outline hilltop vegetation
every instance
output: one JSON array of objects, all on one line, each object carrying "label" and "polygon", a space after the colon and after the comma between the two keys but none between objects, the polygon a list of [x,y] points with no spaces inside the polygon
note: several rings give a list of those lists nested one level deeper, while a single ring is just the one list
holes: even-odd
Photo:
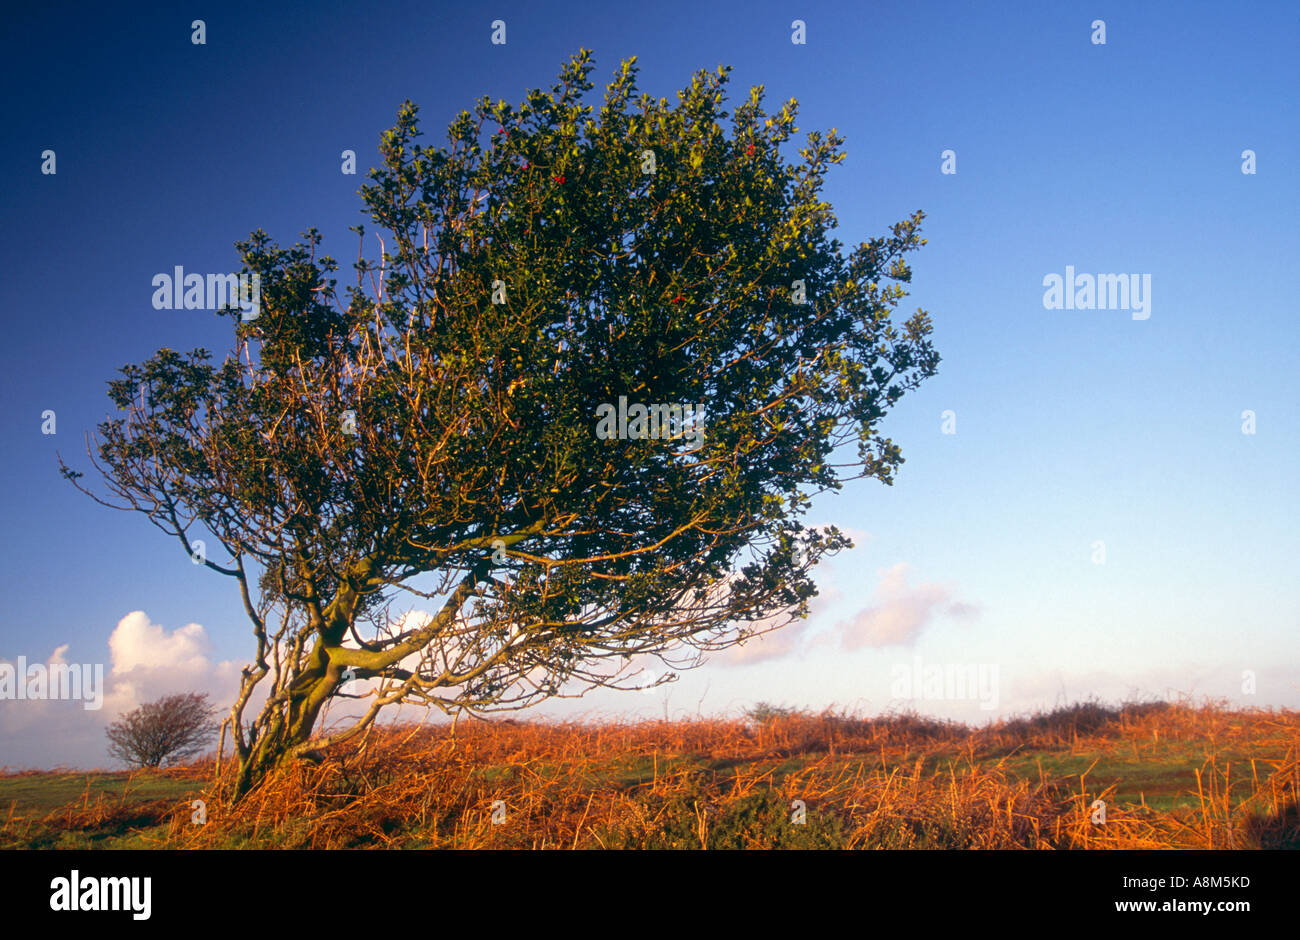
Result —
[{"label": "hilltop vegetation", "polygon": [[[0,777],[0,847],[78,847],[815,848],[1267,848],[1300,846],[1300,713],[1286,710],[1230,710],[1219,704],[1130,703],[1112,708],[1092,701],[976,729],[906,713],[867,718],[833,711],[813,714],[770,706],[750,711],[752,718],[623,723],[461,722],[453,734],[448,726],[377,728],[360,747],[333,748],[319,765],[300,765],[278,774],[242,804],[230,805],[217,794],[212,759],[169,771],[129,774],[20,774]],[[192,799],[206,800],[207,822],[193,824]],[[1098,799],[1105,802],[1105,824],[1094,822]]]}]

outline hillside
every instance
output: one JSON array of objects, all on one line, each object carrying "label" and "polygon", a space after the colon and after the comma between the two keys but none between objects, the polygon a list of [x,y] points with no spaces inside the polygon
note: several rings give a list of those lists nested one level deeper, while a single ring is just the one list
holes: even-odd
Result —
[{"label": "hillside", "polygon": [[[463,720],[456,726],[400,727],[374,731],[362,747],[331,751],[322,763],[291,769],[233,809],[212,793],[213,760],[153,773],[25,773],[0,776],[0,847],[98,847],[792,848],[1300,848],[1300,712],[1228,709],[1219,704],[1156,703],[1115,706],[1086,703],[975,729],[907,714],[868,718],[833,712],[810,714],[766,710],[758,720],[708,719],[595,724]],[[206,799],[207,822],[193,825],[190,800]],[[1105,823],[1093,822],[1098,800],[1105,802]]]}]

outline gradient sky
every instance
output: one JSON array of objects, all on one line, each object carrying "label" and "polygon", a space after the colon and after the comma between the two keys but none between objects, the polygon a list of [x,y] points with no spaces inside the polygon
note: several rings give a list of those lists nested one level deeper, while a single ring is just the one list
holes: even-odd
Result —
[{"label": "gradient sky", "polygon": [[[893,488],[862,480],[817,501],[811,518],[861,534],[855,547],[818,571],[823,594],[807,624],[722,658],[651,694],[607,693],[534,711],[551,715],[733,714],[757,700],[880,711],[901,706],[971,721],[1087,697],[1210,695],[1253,706],[1300,706],[1300,511],[1300,413],[1296,275],[1300,246],[1299,12],[1291,2],[1220,4],[757,3],[310,4],[287,11],[266,3],[182,5],[167,12],[58,6],[7,13],[2,169],[5,340],[0,346],[0,508],[7,535],[0,543],[7,609],[0,623],[0,659],[46,661],[59,646],[68,662],[105,663],[111,696],[100,713],[69,703],[0,703],[0,766],[107,766],[102,727],[116,712],[167,692],[205,687],[225,704],[251,644],[233,584],[198,567],[139,516],[98,507],[57,475],[55,452],[85,471],[84,434],[110,413],[105,382],[161,347],[229,349],[226,324],[209,312],[153,310],[151,279],[157,272],[239,270],[233,243],[261,227],[284,245],[313,225],[349,271],[364,175],[403,98],[419,103],[427,143],[480,95],[518,102],[582,46],[594,50],[596,98],[622,58],[637,55],[642,90],[671,97],[697,69],[732,64],[732,102],[764,83],[769,110],[797,97],[800,133],[838,128],[847,154],[826,187],[847,244],[880,234],[918,208],[928,213],[905,313],[920,305],[932,314],[940,373],[902,401],[883,424],[907,458]],[[1151,317],[1140,322],[1121,310],[1045,310],[1043,278],[1070,265],[1080,272],[1151,274]],[[998,665],[999,705],[893,698],[891,666],[931,663]],[[491,20],[507,21],[507,45],[489,44]],[[357,151],[358,176],[340,173],[342,150]],[[191,44],[190,20],[206,20],[207,45]],[[57,175],[40,174],[43,150],[57,152]],[[807,45],[790,43],[793,19],[806,21]],[[939,172],[945,149],[957,153],[957,174]],[[45,409],[57,412],[57,434],[40,433]],[[957,434],[940,433],[943,411],[955,411]],[[1096,18],[1106,20],[1106,45],[1090,41]],[[1256,694],[1241,694],[1244,669],[1257,674]],[[1256,152],[1257,173],[1241,173],[1245,149]],[[1244,410],[1256,413],[1256,434],[1241,433]]]}]

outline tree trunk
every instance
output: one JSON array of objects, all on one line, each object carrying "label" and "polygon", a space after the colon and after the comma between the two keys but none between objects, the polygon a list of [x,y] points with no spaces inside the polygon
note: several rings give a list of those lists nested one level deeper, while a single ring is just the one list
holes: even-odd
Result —
[{"label": "tree trunk", "polygon": [[286,761],[297,757],[310,740],[319,712],[342,679],[338,669],[319,664],[315,668],[303,674],[290,690],[288,708],[277,708],[247,753],[240,758],[233,797],[237,802],[262,783],[269,774]]}]

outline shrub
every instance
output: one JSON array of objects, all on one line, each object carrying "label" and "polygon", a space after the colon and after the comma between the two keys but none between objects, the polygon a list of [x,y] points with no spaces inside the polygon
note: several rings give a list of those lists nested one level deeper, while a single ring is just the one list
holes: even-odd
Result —
[{"label": "shrub", "polygon": [[175,764],[204,750],[218,730],[213,724],[215,713],[206,693],[182,693],[140,706],[109,726],[106,732],[109,741],[108,754],[134,766],[156,768],[165,760]]},{"label": "shrub", "polygon": [[800,712],[797,708],[786,706],[775,705],[760,701],[750,708],[746,709],[745,714],[746,718],[752,722],[759,724],[766,724],[770,722],[799,716]]}]

